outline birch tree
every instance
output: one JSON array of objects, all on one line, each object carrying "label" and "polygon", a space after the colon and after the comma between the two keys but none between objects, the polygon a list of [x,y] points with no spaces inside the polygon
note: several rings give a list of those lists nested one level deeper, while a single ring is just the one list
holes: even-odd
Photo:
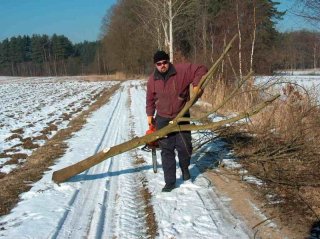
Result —
[{"label": "birch tree", "polygon": [[176,18],[180,16],[189,12],[193,4],[193,0],[141,0],[143,7],[142,6],[143,11],[137,11],[142,23],[143,23],[148,31],[156,37],[157,44],[159,49],[168,50],[171,62],[173,62],[174,56],[174,35],[179,31],[179,27],[175,23]]},{"label": "birch tree", "polygon": [[253,21],[252,38],[251,54],[250,57],[250,71],[253,71],[253,66],[254,54],[256,38],[256,31],[257,27],[256,16],[256,7],[255,0],[253,2]]}]

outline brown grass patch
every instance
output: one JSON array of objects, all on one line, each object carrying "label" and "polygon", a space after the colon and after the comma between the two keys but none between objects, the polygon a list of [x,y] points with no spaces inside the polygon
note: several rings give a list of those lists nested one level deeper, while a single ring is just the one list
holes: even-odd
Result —
[{"label": "brown grass patch", "polygon": [[[304,92],[291,85],[287,85],[283,90],[282,98],[258,114],[250,118],[246,123],[234,125],[221,132],[221,136],[229,142],[243,168],[247,170],[249,174],[263,181],[264,185],[255,188],[265,202],[265,209],[272,213],[280,220],[283,225],[287,225],[291,230],[299,235],[297,238],[302,238],[308,233],[310,226],[320,218],[320,176],[318,172],[320,167],[320,148],[319,144],[320,138],[320,110],[315,99],[311,98]],[[242,112],[255,103],[263,100],[260,96],[271,92],[263,92],[258,89],[245,90],[228,102],[220,111],[221,113]],[[213,90],[211,102],[217,105],[231,92],[232,87],[217,84]],[[272,196],[272,202],[268,197]]]},{"label": "brown grass patch", "polygon": [[11,158],[15,160],[15,159],[19,160],[17,159],[25,159],[29,156],[27,154],[21,153],[18,153],[10,155]]},{"label": "brown grass patch", "polygon": [[73,133],[81,129],[86,122],[86,119],[91,113],[99,108],[107,102],[112,94],[120,87],[117,85],[105,90],[99,99],[91,105],[89,109],[83,112],[77,117],[72,120],[67,128],[59,131],[41,147],[33,151],[32,155],[27,158],[27,162],[23,164],[20,168],[12,171],[12,172],[0,179],[0,215],[4,215],[10,212],[10,211],[19,200],[19,194],[30,189],[30,184],[39,180],[42,176],[44,171],[45,171],[53,164],[55,160],[63,155],[68,145],[64,141],[71,137]]},{"label": "brown grass patch", "polygon": [[10,148],[5,150],[4,149],[4,153],[16,152],[19,151],[18,149],[14,148]]},{"label": "brown grass patch", "polygon": [[[148,182],[144,176],[141,180],[142,184],[142,188],[140,189],[140,193],[144,201],[145,206],[144,210],[146,217],[147,234],[149,238],[155,238],[158,234],[158,228],[157,223],[155,218],[155,214],[151,202],[152,195],[149,191],[147,186]],[[136,156],[135,158],[134,165],[137,165],[142,164],[146,162],[142,156]]]},{"label": "brown grass patch", "polygon": [[24,133],[24,129],[23,128],[19,128],[19,129],[12,130],[11,132],[17,134],[23,134]]},{"label": "brown grass patch", "polygon": [[122,72],[116,72],[116,73],[108,75],[91,75],[80,77],[83,79],[87,81],[125,81],[129,79],[143,79],[148,78],[144,75],[138,75],[126,74]]},{"label": "brown grass patch", "polygon": [[156,238],[156,237],[158,234],[158,228],[157,223],[155,217],[155,215],[151,201],[152,196],[148,189],[146,185],[147,183],[145,179],[141,182],[143,182],[143,187],[141,190],[141,194],[145,203],[146,207],[144,209],[146,216],[147,233],[150,239],[151,238]]},{"label": "brown grass patch", "polygon": [[[224,105],[221,109],[219,109],[218,113],[229,113],[240,112],[244,110],[249,108],[256,100],[257,94],[257,89],[247,89],[243,86],[235,96],[226,103]],[[214,82],[214,85],[210,86],[205,90],[203,95],[201,98],[212,105],[212,109],[217,108],[217,106],[220,106],[231,93],[235,88],[236,84],[226,83],[224,79],[219,79]]]},{"label": "brown grass patch", "polygon": [[146,163],[146,161],[141,157],[142,158],[137,158],[134,162],[135,165]]},{"label": "brown grass patch", "polygon": [[0,153],[0,158],[8,158],[9,156],[5,153]]},{"label": "brown grass patch", "polygon": [[19,162],[17,158],[13,158],[9,160],[4,163],[3,165],[7,165],[18,164]]},{"label": "brown grass patch", "polygon": [[61,117],[62,119],[66,121],[69,120],[71,120],[69,119],[73,116],[69,113],[63,113]]},{"label": "brown grass patch", "polygon": [[48,136],[45,134],[43,134],[32,138],[32,140],[48,140]]},{"label": "brown grass patch", "polygon": [[22,145],[24,149],[35,149],[39,147],[39,146],[38,144],[34,144],[31,138],[25,138],[27,139],[23,139],[23,143]]},{"label": "brown grass patch", "polygon": [[51,125],[50,123],[47,128],[46,126],[43,130],[39,131],[43,134],[49,134],[53,131],[57,131],[58,129],[59,128],[55,125],[51,123]]},{"label": "brown grass patch", "polygon": [[15,133],[9,137],[5,139],[6,142],[17,138],[21,140],[22,142],[23,137],[19,134]]}]

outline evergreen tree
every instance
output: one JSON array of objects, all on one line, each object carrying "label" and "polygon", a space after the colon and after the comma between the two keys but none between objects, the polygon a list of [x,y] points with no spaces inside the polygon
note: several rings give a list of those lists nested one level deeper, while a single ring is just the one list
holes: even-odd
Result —
[{"label": "evergreen tree", "polygon": [[41,63],[45,61],[45,47],[48,43],[49,44],[48,36],[46,35],[41,36],[39,35],[33,35],[31,39],[31,58],[34,63]]},{"label": "evergreen tree", "polygon": [[10,60],[9,59],[9,48],[10,44],[8,39],[3,40],[0,44],[0,63],[2,67],[7,66],[7,64],[8,64]]},{"label": "evergreen tree", "polygon": [[72,55],[73,55],[73,48],[72,44],[69,39],[64,36],[59,36],[55,34],[54,34],[51,39],[52,45],[52,53],[56,60],[57,59],[65,59]]}]

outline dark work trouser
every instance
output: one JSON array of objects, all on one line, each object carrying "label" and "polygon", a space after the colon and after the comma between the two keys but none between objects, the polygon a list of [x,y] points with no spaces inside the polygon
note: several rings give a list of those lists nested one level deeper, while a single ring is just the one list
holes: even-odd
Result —
[{"label": "dark work trouser", "polygon": [[[171,133],[166,137],[159,140],[159,144],[161,151],[162,167],[163,167],[165,183],[168,184],[174,184],[176,181],[176,171],[175,148],[178,153],[179,165],[182,170],[187,169],[190,164],[191,154],[192,154],[191,131],[181,131],[179,132]],[[156,118],[156,125],[157,129],[161,129],[167,125],[171,119],[164,118],[157,115]]]}]

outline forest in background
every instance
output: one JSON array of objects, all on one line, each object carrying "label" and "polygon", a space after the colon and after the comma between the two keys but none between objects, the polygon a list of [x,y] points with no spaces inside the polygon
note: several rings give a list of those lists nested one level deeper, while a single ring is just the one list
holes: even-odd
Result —
[{"label": "forest in background", "polygon": [[284,33],[276,31],[276,22],[282,19],[284,13],[277,10],[278,2],[270,0],[170,0],[118,0],[114,6],[108,10],[102,21],[100,39],[94,42],[86,42],[74,44],[65,36],[55,34],[51,36],[44,35],[18,36],[3,40],[0,44],[0,75],[18,76],[47,76],[101,74],[111,74],[117,72],[122,72],[128,74],[149,74],[152,69],[152,56],[157,49],[162,49],[172,53],[174,63],[186,61],[202,63],[210,67],[221,53],[225,45],[237,33],[239,37],[230,53],[230,57],[221,67],[220,72],[226,80],[232,73],[230,65],[234,68],[239,76],[245,75],[251,70],[258,74],[271,74],[274,70],[289,69],[307,69],[320,67],[320,52],[319,45],[320,33],[304,30]]},{"label": "forest in background", "polygon": [[66,37],[62,35],[58,35],[54,34],[53,36],[43,35],[21,36],[14,37],[0,41],[0,75],[15,76],[49,76],[72,75],[83,75],[100,73],[96,63],[97,59],[97,50],[100,45],[100,41],[90,42],[85,41],[85,42],[74,44]]}]

